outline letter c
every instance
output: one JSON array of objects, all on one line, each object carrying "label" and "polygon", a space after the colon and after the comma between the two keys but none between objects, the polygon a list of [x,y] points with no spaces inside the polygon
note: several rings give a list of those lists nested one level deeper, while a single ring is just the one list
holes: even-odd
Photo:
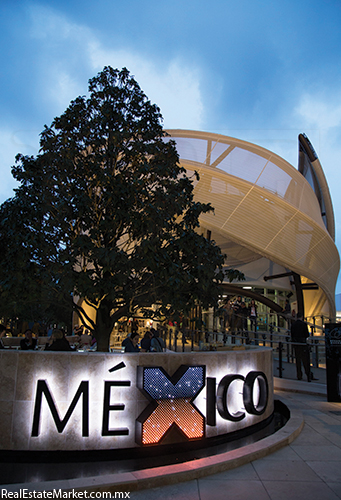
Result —
[{"label": "letter c", "polygon": [[[266,376],[263,372],[255,371],[250,371],[246,377],[243,389],[243,398],[246,411],[250,414],[256,415],[260,415],[264,413],[267,405],[268,399],[268,384]],[[255,382],[258,378],[259,388],[260,393],[258,402],[255,406],[253,399],[253,391]]]},{"label": "letter c", "polygon": [[220,415],[223,419],[236,422],[242,420],[245,416],[244,412],[239,411],[233,414],[230,413],[227,406],[227,395],[229,388],[231,384],[234,380],[240,380],[244,381],[246,379],[241,375],[225,375],[221,380],[218,386],[217,393],[217,408]]}]

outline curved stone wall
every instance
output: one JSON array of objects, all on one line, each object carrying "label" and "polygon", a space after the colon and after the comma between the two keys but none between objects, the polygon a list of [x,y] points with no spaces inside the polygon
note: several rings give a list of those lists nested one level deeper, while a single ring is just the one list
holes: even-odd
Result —
[{"label": "curved stone wall", "polygon": [[246,349],[222,352],[110,354],[92,352],[87,353],[4,350],[0,352],[1,381],[0,392],[0,450],[102,450],[146,446],[188,440],[199,440],[233,432],[259,423],[273,414],[272,349],[251,346]]}]

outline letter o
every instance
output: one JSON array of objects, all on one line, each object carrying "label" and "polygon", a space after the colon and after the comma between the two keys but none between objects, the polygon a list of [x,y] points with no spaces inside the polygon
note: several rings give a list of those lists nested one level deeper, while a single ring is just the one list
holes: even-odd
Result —
[{"label": "letter o", "polygon": [[[244,384],[243,391],[243,398],[246,411],[250,414],[256,415],[260,415],[265,412],[268,400],[268,382],[266,376],[263,372],[255,371],[251,371],[246,377]],[[254,404],[253,397],[253,391],[255,382],[258,378],[260,393],[259,400],[257,405]]]},{"label": "letter o", "polygon": [[218,386],[217,393],[217,408],[220,415],[223,419],[236,422],[241,420],[245,417],[245,413],[240,411],[233,414],[230,413],[227,406],[227,395],[229,388],[231,384],[234,380],[240,380],[244,381],[246,379],[241,375],[225,375],[221,380]]}]

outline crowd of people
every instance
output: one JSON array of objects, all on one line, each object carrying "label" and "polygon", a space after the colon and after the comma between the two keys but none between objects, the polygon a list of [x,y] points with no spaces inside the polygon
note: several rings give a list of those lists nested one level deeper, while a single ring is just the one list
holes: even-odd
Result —
[{"label": "crowd of people", "polygon": [[[62,329],[52,328],[47,332],[47,342],[45,339],[42,344],[38,345],[38,335],[29,328],[25,330],[24,335],[20,340],[19,348],[26,351],[40,348],[47,351],[70,351],[82,349],[87,350],[94,348],[96,344],[96,340],[89,330],[81,326],[76,325],[73,332],[75,339],[71,345],[66,336],[65,332]],[[3,339],[6,334],[6,328],[4,325],[0,325],[0,349],[4,349],[5,345]]]},{"label": "crowd of people", "polygon": [[[302,381],[302,364],[308,381],[315,380],[310,368],[310,362],[309,347],[307,343],[307,339],[309,335],[307,324],[303,321],[303,315],[299,313],[296,320],[295,312],[291,310],[288,298],[282,312],[287,317],[290,330],[296,365],[297,379]],[[76,349],[87,350],[92,348],[96,345],[96,340],[89,330],[82,325],[75,325],[73,332],[73,336],[75,336],[75,341],[71,346],[63,330],[55,328],[48,332],[48,340],[45,344],[45,351],[71,351]],[[249,319],[251,329],[254,333],[256,339],[258,338],[257,329],[257,306],[253,298],[247,306],[239,295],[234,302],[230,301],[226,304],[227,319],[225,325],[227,324],[232,331],[243,331],[247,330],[247,319]],[[122,341],[122,348],[124,348],[124,352],[163,352],[166,346],[164,340],[159,336],[159,332],[155,328],[150,328],[145,334],[141,341],[137,326],[135,323],[132,332]],[[24,336],[20,341],[20,350],[34,350],[38,348],[38,337],[29,327],[25,332]],[[0,324],[0,350],[5,348],[3,340],[6,333],[6,327]]]},{"label": "crowd of people", "polygon": [[140,335],[137,329],[133,330],[132,333],[125,338],[122,343],[122,348],[124,348],[125,352],[163,352],[165,349],[165,344],[163,339],[159,335],[157,329],[152,328],[146,332],[140,343]]},{"label": "crowd of people", "polygon": [[[82,325],[75,325],[73,332],[75,340],[71,345],[66,337],[65,332],[61,329],[54,328],[49,332],[48,339],[43,348],[46,351],[62,351],[85,350],[89,350],[96,345],[96,340],[89,330]],[[140,335],[137,328],[134,328],[131,334],[126,337],[122,342],[122,346],[126,352],[161,352],[165,350],[165,345],[164,341],[158,334],[157,330],[152,328],[146,332],[140,343]],[[20,341],[20,350],[34,350],[38,349],[38,339],[37,335],[33,333],[31,329],[27,329]],[[0,350],[5,348],[3,338],[6,334],[6,327],[0,324]]]},{"label": "crowd of people", "polygon": [[254,299],[251,300],[250,304],[246,305],[245,301],[243,301],[241,296],[238,296],[236,300],[228,300],[224,307],[225,312],[224,317],[224,326],[225,330],[228,329],[232,332],[240,332],[248,330],[247,321],[249,318],[252,331],[257,332],[257,318],[258,316],[256,303]]},{"label": "crowd of people", "polygon": [[[228,330],[232,333],[237,332],[241,333],[247,331],[251,331],[255,333],[255,338],[258,338],[257,329],[258,331],[258,307],[255,300],[253,299],[248,303],[245,302],[240,295],[234,300],[228,300],[224,306],[224,331]],[[285,305],[282,311],[283,317],[287,319],[287,328],[290,329],[291,322],[297,318],[294,310],[291,310],[289,299],[286,299]],[[249,328],[248,325],[248,319],[249,321]]]}]

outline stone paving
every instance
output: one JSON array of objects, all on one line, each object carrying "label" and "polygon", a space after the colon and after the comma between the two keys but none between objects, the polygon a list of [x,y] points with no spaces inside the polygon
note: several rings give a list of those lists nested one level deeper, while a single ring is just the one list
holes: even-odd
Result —
[{"label": "stone paving", "polygon": [[131,493],[130,498],[137,500],[172,499],[203,500],[306,500],[335,500],[341,498],[341,403],[328,403],[325,396],[295,392],[276,391],[276,396],[284,402],[290,409],[302,412],[305,424],[301,433],[291,444],[265,457],[228,471],[183,483]]}]

